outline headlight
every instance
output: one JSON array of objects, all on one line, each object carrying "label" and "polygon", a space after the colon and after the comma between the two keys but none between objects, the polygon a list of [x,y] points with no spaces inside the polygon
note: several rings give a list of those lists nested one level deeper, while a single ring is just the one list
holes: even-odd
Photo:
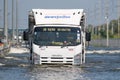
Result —
[{"label": "headlight", "polygon": [[38,53],[33,53],[33,56],[34,60],[40,60],[40,55],[36,54]]}]

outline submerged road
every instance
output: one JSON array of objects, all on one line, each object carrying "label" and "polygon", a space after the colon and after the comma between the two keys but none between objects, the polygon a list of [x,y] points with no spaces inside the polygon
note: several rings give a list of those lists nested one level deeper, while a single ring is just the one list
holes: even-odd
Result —
[{"label": "submerged road", "polygon": [[93,52],[95,53],[90,53],[86,54],[86,63],[79,66],[65,65],[64,66],[58,65],[48,65],[36,66],[30,65],[28,60],[29,56],[28,50],[25,48],[12,48],[9,54],[3,57],[0,57],[0,80],[119,80],[120,78],[120,53],[104,53],[100,54]]}]

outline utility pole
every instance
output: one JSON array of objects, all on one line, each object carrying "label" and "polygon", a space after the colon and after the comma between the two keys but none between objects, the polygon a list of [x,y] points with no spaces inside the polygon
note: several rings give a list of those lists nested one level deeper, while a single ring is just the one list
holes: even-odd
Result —
[{"label": "utility pole", "polygon": [[7,18],[8,14],[8,7],[7,9],[8,5],[7,7],[8,1],[6,0],[4,0],[4,44],[5,46],[3,47],[6,47],[8,42],[8,20],[7,22],[8,18],[8,16]]},{"label": "utility pole", "polygon": [[107,28],[106,36],[107,34],[107,43],[106,41],[107,45],[106,43],[107,48],[109,45],[109,9],[108,11],[109,7],[109,0],[106,0],[105,5],[106,5],[105,9],[106,11],[105,15],[107,16],[105,16]]},{"label": "utility pole", "polygon": [[113,29],[114,25],[112,21],[112,29],[111,30],[113,36],[114,33],[114,27]]},{"label": "utility pole", "polygon": [[120,25],[120,0],[117,1],[118,5],[118,9],[117,7],[118,11],[118,37],[119,39],[120,34],[119,30],[120,32],[120,27],[119,29]]},{"label": "utility pole", "polygon": [[14,41],[14,0],[12,0],[12,41]]},{"label": "utility pole", "polygon": [[101,9],[102,5],[102,0],[98,0],[98,19],[99,23],[98,21],[99,24],[98,29],[99,33],[98,34],[100,39],[101,37],[101,33],[100,35],[101,27],[101,23],[102,19],[101,21],[102,17],[101,14],[102,16],[102,7]]},{"label": "utility pole", "polygon": [[0,28],[1,26],[1,21],[2,23],[1,19],[2,21],[1,17],[2,19],[1,12],[2,10],[0,8]]},{"label": "utility pole", "polygon": [[16,41],[17,39],[16,43],[18,44],[18,0],[16,0]]},{"label": "utility pole", "polygon": [[[97,15],[98,13],[97,12],[98,8],[97,10],[97,5],[95,3],[94,12],[94,20],[97,20]],[[96,27],[94,27],[95,29],[95,35],[97,35],[98,31]],[[95,22],[95,25],[97,25],[97,22]],[[97,36],[97,38],[98,38],[98,37]]]}]

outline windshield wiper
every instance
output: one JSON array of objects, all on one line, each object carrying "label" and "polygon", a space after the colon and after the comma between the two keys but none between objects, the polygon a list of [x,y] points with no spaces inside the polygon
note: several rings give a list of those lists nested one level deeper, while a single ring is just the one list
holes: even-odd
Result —
[{"label": "windshield wiper", "polygon": [[68,45],[66,41],[65,41],[61,47],[61,48],[68,47]]},{"label": "windshield wiper", "polygon": [[44,45],[39,45],[39,49],[40,48],[44,47]]},{"label": "windshield wiper", "polygon": [[68,49],[68,46],[66,45],[62,45],[61,48],[67,47]]},{"label": "windshield wiper", "polygon": [[47,49],[47,45],[39,45],[39,48],[46,47]]}]

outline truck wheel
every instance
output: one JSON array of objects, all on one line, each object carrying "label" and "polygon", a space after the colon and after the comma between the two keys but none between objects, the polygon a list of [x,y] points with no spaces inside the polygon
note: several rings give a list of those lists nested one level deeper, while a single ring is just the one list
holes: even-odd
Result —
[{"label": "truck wheel", "polygon": [[30,49],[30,60],[32,60],[32,49]]},{"label": "truck wheel", "polygon": [[34,62],[32,54],[33,55],[32,53],[32,49],[30,49],[30,64],[33,64]]},{"label": "truck wheel", "polygon": [[32,56],[30,56],[30,60],[32,60]]}]

